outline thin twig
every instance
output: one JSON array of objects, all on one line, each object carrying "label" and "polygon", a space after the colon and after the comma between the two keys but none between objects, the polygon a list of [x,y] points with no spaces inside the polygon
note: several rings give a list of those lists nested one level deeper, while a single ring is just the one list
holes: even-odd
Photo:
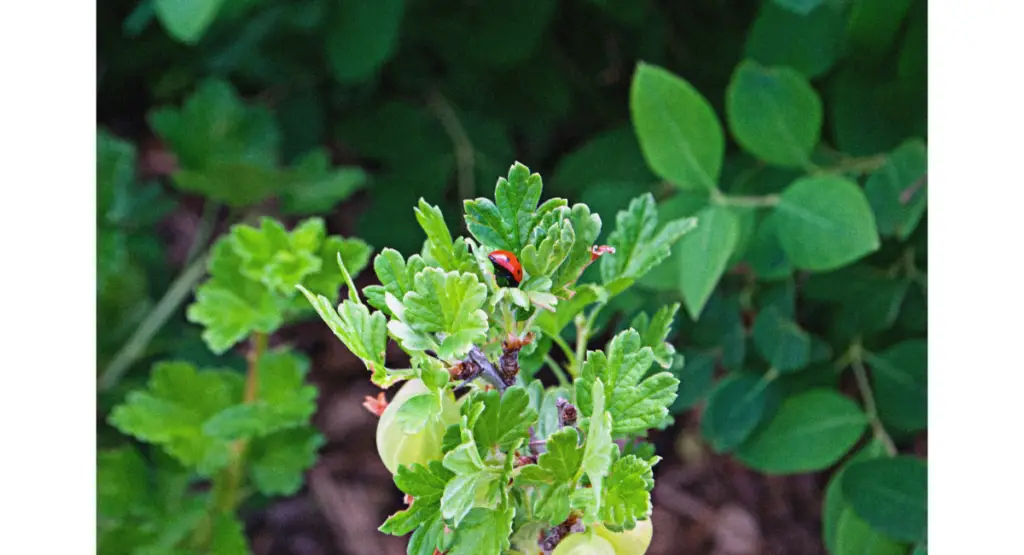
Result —
[{"label": "thin twig", "polygon": [[431,90],[427,97],[428,104],[432,112],[438,119],[453,144],[457,167],[458,193],[461,201],[475,197],[474,175],[475,155],[475,149],[469,137],[451,104],[439,91]]},{"label": "thin twig", "polygon": [[867,375],[866,369],[864,367],[861,360],[860,349],[852,359],[851,364],[857,384],[859,390],[864,403],[865,411],[869,418],[875,438],[882,443],[887,452],[891,456],[895,456],[898,451],[893,441],[886,431],[878,415],[875,401]]},{"label": "thin twig", "polygon": [[129,339],[115,355],[102,373],[98,383],[99,392],[106,391],[113,387],[142,354],[152,338],[191,293],[194,286],[206,273],[208,253],[197,257],[176,279]]}]

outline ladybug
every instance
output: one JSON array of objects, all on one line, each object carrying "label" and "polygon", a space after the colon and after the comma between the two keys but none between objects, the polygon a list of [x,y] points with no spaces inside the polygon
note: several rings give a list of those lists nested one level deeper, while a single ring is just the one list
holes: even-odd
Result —
[{"label": "ladybug", "polygon": [[513,285],[518,286],[523,277],[523,269],[518,259],[513,253],[503,250],[497,250],[490,253],[488,257],[495,267],[495,276],[498,280],[499,284],[506,287]]}]

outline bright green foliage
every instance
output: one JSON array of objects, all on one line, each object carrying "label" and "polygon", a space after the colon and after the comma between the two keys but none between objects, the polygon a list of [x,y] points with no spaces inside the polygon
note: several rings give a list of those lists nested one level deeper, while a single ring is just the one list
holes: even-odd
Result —
[{"label": "bright green foliage", "polygon": [[784,474],[813,471],[825,468],[834,463],[856,443],[866,428],[866,416],[851,399],[829,390],[811,390],[786,399],[764,429],[739,446],[737,453],[740,460],[753,467],[770,474]]},{"label": "bright green foliage", "polygon": [[601,256],[601,276],[605,285],[614,291],[620,288],[625,280],[635,281],[669,256],[671,247],[685,234],[697,227],[698,223],[695,218],[683,218],[670,221],[658,231],[658,219],[653,196],[648,193],[631,201],[627,210],[619,212],[616,221],[616,229],[608,237],[609,244],[615,248],[615,252]]},{"label": "bright green foliage", "polygon": [[697,228],[681,240],[678,249],[678,253],[681,275],[679,283],[682,296],[690,315],[695,318],[699,317],[707,301],[725,270],[729,259],[736,247],[739,235],[739,222],[731,210],[714,204],[696,214]]},{"label": "bright green foliage", "polygon": [[529,407],[529,396],[523,387],[511,387],[502,394],[495,390],[475,394],[466,407],[470,413],[477,409],[474,405],[479,404],[483,406],[473,425],[473,434],[482,456],[496,447],[507,451],[528,437],[530,425],[536,421],[538,415],[535,410]]},{"label": "bright green foliage", "polygon": [[505,496],[504,488],[507,481],[508,468],[502,463],[483,459],[471,432],[467,430],[465,418],[461,430],[462,443],[446,454],[443,460],[444,467],[454,473],[454,477],[447,483],[441,501],[441,510],[445,519],[450,520],[454,526],[458,526],[474,506],[483,506],[493,508],[499,505]]},{"label": "bright green foliage", "polygon": [[613,464],[602,489],[601,516],[604,525],[615,528],[631,529],[635,527],[637,519],[644,519],[652,510],[650,492],[654,484],[652,468],[653,463],[641,459],[632,454],[619,459]]},{"label": "bright green foliage", "polygon": [[[635,432],[621,432],[618,382],[633,366],[604,367],[596,381],[595,337],[610,338],[632,326],[652,359],[680,382],[675,399],[657,397],[654,413],[698,410],[704,442],[754,468],[773,473],[817,471],[844,459],[866,430],[872,437],[857,463],[908,452],[927,427],[927,3],[922,0],[766,0],[723,12],[699,3],[525,0],[519,3],[155,1],[101,11],[98,87],[100,122],[133,137],[154,136],[136,147],[103,131],[97,135],[97,317],[100,414],[125,413],[130,424],[169,442],[150,440],[143,457],[120,446],[100,456],[98,551],[113,555],[244,551],[236,509],[260,510],[266,496],[295,493],[323,440],[306,422],[314,398],[295,355],[261,347],[266,336],[317,311],[382,387],[417,378],[425,389],[394,410],[391,432],[421,434],[437,459],[449,454],[481,496],[453,493],[461,522],[442,516],[440,498],[455,475],[440,464],[430,518],[390,533],[411,533],[409,553],[530,553],[566,505],[591,524],[645,516],[639,463],[653,461],[652,444],[637,441],[649,424],[664,429],[658,443],[672,443],[672,416],[641,418]],[[922,552],[926,539],[901,540],[871,526],[880,518],[855,511],[834,471],[823,511],[823,536],[830,553]],[[212,390],[171,401],[144,385],[151,367],[188,362],[199,377],[218,373],[233,391],[221,409],[171,433],[151,409],[191,413]],[[426,427],[462,380],[449,378],[485,358],[492,367],[465,383],[465,427]],[[338,297],[346,268],[353,278],[373,254],[363,241],[326,236],[326,229],[350,229],[384,248],[373,261],[379,284]],[[503,246],[517,254],[527,274],[520,287],[498,287],[486,254]],[[535,458],[581,452],[578,480],[555,480]],[[519,371],[501,376],[502,341],[535,336],[519,353]],[[602,382],[607,407],[588,417],[579,398]],[[517,163],[490,201],[490,186],[516,157],[536,163],[548,182]],[[874,474],[865,479],[863,506],[888,505]],[[581,409],[575,432],[559,423],[560,400]],[[590,532],[567,537],[564,550],[612,547],[586,537]],[[218,464],[226,451],[228,463],[207,477],[177,455]],[[384,351],[396,344],[410,356],[403,368],[387,368]],[[633,382],[633,396],[660,375],[650,361]],[[100,446],[135,441],[102,424]],[[604,243],[617,250],[592,261],[591,248]],[[246,367],[256,386],[247,394],[239,371]],[[538,471],[544,479],[530,484],[518,478]]]},{"label": "bright green foliage", "polygon": [[666,369],[671,366],[675,355],[675,347],[667,341],[675,318],[679,309],[680,305],[676,303],[662,307],[656,312],[652,318],[648,317],[646,313],[640,313],[633,319],[631,326],[640,334],[643,345],[651,348],[654,359],[659,365]]},{"label": "bright green foliage", "polygon": [[915,542],[925,538],[927,523],[927,464],[916,457],[900,456],[893,458],[874,459],[853,464],[845,471],[842,483],[843,498],[847,501],[854,512],[877,532],[898,541]]},{"label": "bright green foliage", "polygon": [[546,451],[540,455],[537,465],[526,466],[515,479],[518,484],[533,487],[532,497],[533,501],[532,508],[536,517],[546,520],[550,525],[556,525],[562,522],[570,515],[570,497],[574,491],[581,474],[584,449],[578,445],[580,438],[576,429],[564,428],[547,437]]},{"label": "bright green foliage", "polygon": [[[413,497],[414,503],[407,509],[394,514],[378,529],[383,532],[402,536],[417,529],[423,530],[432,528],[431,523],[441,522],[441,498],[448,482],[454,475],[438,461],[431,461],[428,466],[417,465],[400,467],[395,477],[395,484],[403,492]],[[435,545],[438,538],[434,538],[429,544]]]},{"label": "bright green foliage", "polygon": [[[203,337],[212,352],[222,353],[252,332],[268,333],[306,310],[303,306],[290,302],[298,285],[306,285],[323,294],[335,295],[342,281],[342,273],[326,267],[337,267],[335,257],[342,256],[347,266],[357,273],[368,262],[369,246],[356,239],[344,239],[335,236],[325,237],[323,221],[317,218],[304,220],[289,234],[280,223],[264,218],[260,228],[240,224],[233,227],[231,233],[216,242],[207,265],[211,277],[196,290],[196,300],[188,309],[188,320],[204,326]],[[324,249],[336,249],[329,256]]]},{"label": "bright green foliage", "polygon": [[110,422],[121,431],[144,441],[159,445],[182,464],[194,467],[203,475],[210,475],[229,463],[229,442],[227,438],[206,432],[206,424],[217,415],[233,406],[241,399],[242,383],[241,376],[226,370],[199,371],[187,362],[163,362],[155,365],[147,390],[130,392],[124,403],[111,412]]},{"label": "bright green foliage", "polygon": [[808,80],[793,69],[765,67],[751,61],[744,61],[736,68],[726,96],[729,127],[739,144],[758,158],[771,164],[790,167],[805,167],[809,165],[812,151],[819,141],[823,112],[821,101]]},{"label": "bright green foliage", "polygon": [[850,263],[878,249],[880,244],[873,214],[864,194],[854,182],[838,177],[817,177],[798,180],[788,187],[781,196],[775,215],[776,230],[785,253],[796,267],[817,271],[831,270]]},{"label": "bright green foliage", "polygon": [[576,383],[576,399],[583,414],[587,416],[599,415],[594,389],[598,381],[605,383],[606,409],[614,422],[613,433],[618,434],[636,433],[657,426],[668,413],[668,408],[674,400],[679,381],[669,372],[661,372],[645,378],[647,371],[655,360],[651,347],[644,345],[639,333],[631,329],[620,333],[609,342],[604,351],[589,351],[580,378]]},{"label": "bright green foliage", "polygon": [[[433,347],[442,359],[454,359],[465,355],[473,343],[485,338],[488,328],[487,315],[481,308],[486,300],[487,294],[486,287],[474,274],[442,271],[436,268],[426,268],[415,276],[413,289],[405,294],[400,305],[390,306],[398,319],[389,323],[389,331],[400,339],[404,347],[415,350],[417,344]],[[445,334],[438,346],[427,334]]]},{"label": "bright green foliage", "polygon": [[687,82],[656,66],[642,63],[637,66],[630,93],[630,111],[641,148],[652,172],[683,189],[711,190],[715,188],[722,166],[725,144],[721,125],[711,106],[703,96]]}]

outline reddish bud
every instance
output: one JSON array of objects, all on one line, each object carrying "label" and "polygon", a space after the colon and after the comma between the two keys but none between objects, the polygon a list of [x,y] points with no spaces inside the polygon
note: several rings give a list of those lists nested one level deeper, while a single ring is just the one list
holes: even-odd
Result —
[{"label": "reddish bud", "polygon": [[388,405],[384,392],[380,392],[376,397],[366,396],[362,405],[365,408],[371,413],[378,417],[382,415]]}]

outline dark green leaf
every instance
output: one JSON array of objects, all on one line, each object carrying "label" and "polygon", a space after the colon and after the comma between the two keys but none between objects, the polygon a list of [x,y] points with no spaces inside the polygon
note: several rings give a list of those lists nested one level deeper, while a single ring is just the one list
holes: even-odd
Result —
[{"label": "dark green leaf", "polygon": [[199,40],[216,17],[225,0],[153,0],[156,14],[168,33],[181,42],[192,44]]},{"label": "dark green leaf", "polygon": [[749,375],[735,375],[720,381],[710,396],[701,421],[701,432],[716,452],[729,452],[742,443],[757,427],[762,421],[771,418],[778,405],[778,396],[775,390],[761,378]]},{"label": "dark green leaf", "polygon": [[919,140],[910,140],[900,145],[886,160],[883,166],[871,174],[865,186],[865,192],[873,210],[879,231],[884,236],[895,236],[902,240],[906,240],[916,228],[926,208],[927,196],[927,188],[924,182],[927,169],[927,155],[924,143]]},{"label": "dark green leaf", "polygon": [[683,357],[677,356],[676,361],[671,370],[680,383],[676,398],[669,410],[674,414],[678,414],[692,407],[706,396],[712,389],[713,379],[715,368],[715,355],[693,351],[685,351]]},{"label": "dark green leaf", "polygon": [[881,353],[875,354],[869,353],[866,358],[871,367],[874,393],[880,415],[885,423],[904,431],[916,431],[926,428],[928,423],[927,414],[927,342],[923,340],[910,340],[898,344]]},{"label": "dark green leaf", "polygon": [[862,461],[884,456],[885,452],[884,444],[876,440],[872,440],[842,465],[833,475],[826,488],[822,509],[822,539],[829,553],[836,553],[836,539],[840,518],[848,508],[848,504],[842,496],[842,479],[847,468],[852,464]]},{"label": "dark green leaf", "polygon": [[329,32],[325,47],[330,69],[337,80],[343,83],[359,82],[370,76],[389,59],[396,47],[404,11],[404,0],[381,0],[373,3],[356,1],[340,3],[337,8]]},{"label": "dark green leaf", "polygon": [[817,389],[791,396],[785,400],[771,421],[737,449],[738,458],[751,467],[769,474],[791,474],[820,470],[834,463],[850,449],[862,435],[867,426],[867,418],[854,401],[834,391]]},{"label": "dark green leaf", "polygon": [[907,551],[906,546],[876,532],[866,523],[855,514],[853,510],[847,508],[842,513],[839,519],[836,534],[834,555],[905,555]]},{"label": "dark green leaf", "polygon": [[254,440],[251,444],[247,461],[251,481],[259,491],[265,495],[292,495],[300,489],[304,481],[304,472],[314,464],[320,447],[325,443],[324,437],[309,425],[285,430]]},{"label": "dark green leaf", "polygon": [[843,496],[857,515],[870,525],[876,532],[900,541],[915,542],[924,538],[927,526],[927,492],[928,472],[926,463],[921,459],[910,456],[900,456],[893,458],[876,459],[852,464],[845,473],[842,484]]},{"label": "dark green leaf", "polygon": [[758,314],[753,327],[754,342],[762,356],[777,370],[782,373],[797,371],[805,367],[810,362],[811,346],[811,339],[807,332],[791,319],[786,317],[775,307],[769,307]]},{"label": "dark green leaf", "polygon": [[824,74],[833,64],[840,55],[845,34],[846,21],[839,7],[828,2],[824,2],[806,15],[801,15],[781,7],[774,2],[763,2],[760,12],[747,36],[746,55],[762,64],[770,66],[788,66],[811,78]]}]

